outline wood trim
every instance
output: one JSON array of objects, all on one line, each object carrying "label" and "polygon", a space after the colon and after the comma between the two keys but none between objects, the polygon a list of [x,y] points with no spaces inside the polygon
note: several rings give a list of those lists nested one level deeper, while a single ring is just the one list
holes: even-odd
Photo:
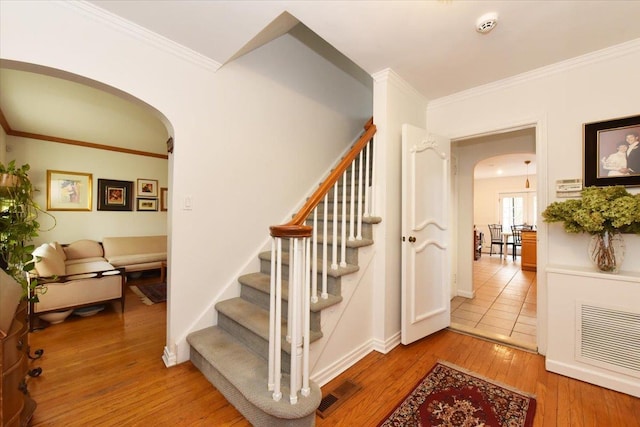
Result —
[{"label": "wood trim", "polygon": [[350,165],[376,133],[376,127],[373,123],[372,117],[365,126],[366,130],[348,153],[309,199],[301,209],[289,223],[270,227],[271,237],[291,238],[310,237],[312,232],[312,227],[303,225],[307,218]]},{"label": "wood trim", "polygon": [[0,110],[0,125],[3,129],[6,134],[9,135],[11,134],[12,130],[3,113],[1,109]]},{"label": "wood trim", "polygon": [[12,130],[1,109],[0,110],[0,125],[8,136],[14,136],[47,141],[73,145],[89,148],[118,152],[135,155],[165,159],[168,159],[168,155],[144,151],[139,150],[135,150],[119,147],[111,146],[83,141],[60,138],[52,136]]},{"label": "wood trim", "polygon": [[168,159],[168,155],[124,148],[120,147],[111,146],[83,141],[62,138],[26,132],[12,130],[11,132],[7,132],[8,135],[13,136],[42,140],[59,143],[104,150],[124,153],[128,154],[145,156],[163,159]]}]

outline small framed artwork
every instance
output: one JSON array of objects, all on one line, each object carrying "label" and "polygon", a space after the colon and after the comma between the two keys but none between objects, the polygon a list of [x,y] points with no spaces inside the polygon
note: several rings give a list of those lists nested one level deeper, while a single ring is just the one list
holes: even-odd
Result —
[{"label": "small framed artwork", "polygon": [[137,179],[137,193],[138,197],[158,197],[158,180],[142,179]]},{"label": "small framed artwork", "polygon": [[54,211],[92,211],[92,174],[75,172],[51,170],[47,170],[47,210]]},{"label": "small framed artwork", "polygon": [[137,198],[137,210],[140,211],[157,211],[158,209],[158,202],[157,198]]},{"label": "small framed artwork", "polygon": [[164,187],[160,187],[160,210],[163,211],[167,211],[168,209],[168,188]]},{"label": "small framed artwork", "polygon": [[583,124],[584,144],[584,186],[605,186],[622,185],[627,187],[640,186],[640,115],[615,119],[599,122]]},{"label": "small framed artwork", "polygon": [[133,185],[133,181],[124,181],[105,179],[98,179],[98,190],[97,205],[99,211],[132,211]]}]

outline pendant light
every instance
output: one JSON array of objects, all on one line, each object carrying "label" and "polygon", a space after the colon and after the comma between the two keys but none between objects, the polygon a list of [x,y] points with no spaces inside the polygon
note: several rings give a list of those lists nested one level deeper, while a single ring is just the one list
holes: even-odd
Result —
[{"label": "pendant light", "polygon": [[524,164],[525,162],[527,169],[527,173],[525,185],[525,188],[530,188],[530,185],[528,175],[528,168],[531,161],[529,160],[525,160]]}]

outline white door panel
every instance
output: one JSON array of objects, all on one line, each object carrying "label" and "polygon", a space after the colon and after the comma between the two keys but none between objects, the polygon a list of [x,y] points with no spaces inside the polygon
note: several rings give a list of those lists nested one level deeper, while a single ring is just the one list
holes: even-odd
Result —
[{"label": "white door panel", "polygon": [[404,125],[402,135],[403,150],[402,163],[402,333],[401,340],[403,344],[408,344],[446,327],[450,324],[449,241],[451,233],[448,229],[450,141],[445,138],[427,134],[425,130],[409,125]]}]

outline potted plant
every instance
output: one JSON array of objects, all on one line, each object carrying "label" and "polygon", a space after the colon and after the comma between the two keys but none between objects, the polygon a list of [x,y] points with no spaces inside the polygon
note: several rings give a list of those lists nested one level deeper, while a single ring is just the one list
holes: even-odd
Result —
[{"label": "potted plant", "polygon": [[622,186],[611,186],[609,187],[587,187],[581,193],[581,198],[551,203],[542,214],[545,222],[563,222],[565,231],[572,233],[587,233],[592,236],[589,248],[589,256],[599,270],[607,272],[618,272],[624,256],[624,243],[621,233],[640,234],[640,194],[632,195]]},{"label": "potted plant", "polygon": [[40,213],[46,214],[54,220],[53,228],[55,224],[55,217],[41,209],[33,198],[34,189],[28,174],[30,167],[27,163],[17,168],[14,160],[5,165],[0,162],[0,266],[22,286],[23,296],[27,298],[31,296],[31,290],[37,286],[36,281],[29,278],[29,272],[33,270],[36,261],[32,254],[35,246],[29,243],[37,236],[40,229],[38,218]]}]

